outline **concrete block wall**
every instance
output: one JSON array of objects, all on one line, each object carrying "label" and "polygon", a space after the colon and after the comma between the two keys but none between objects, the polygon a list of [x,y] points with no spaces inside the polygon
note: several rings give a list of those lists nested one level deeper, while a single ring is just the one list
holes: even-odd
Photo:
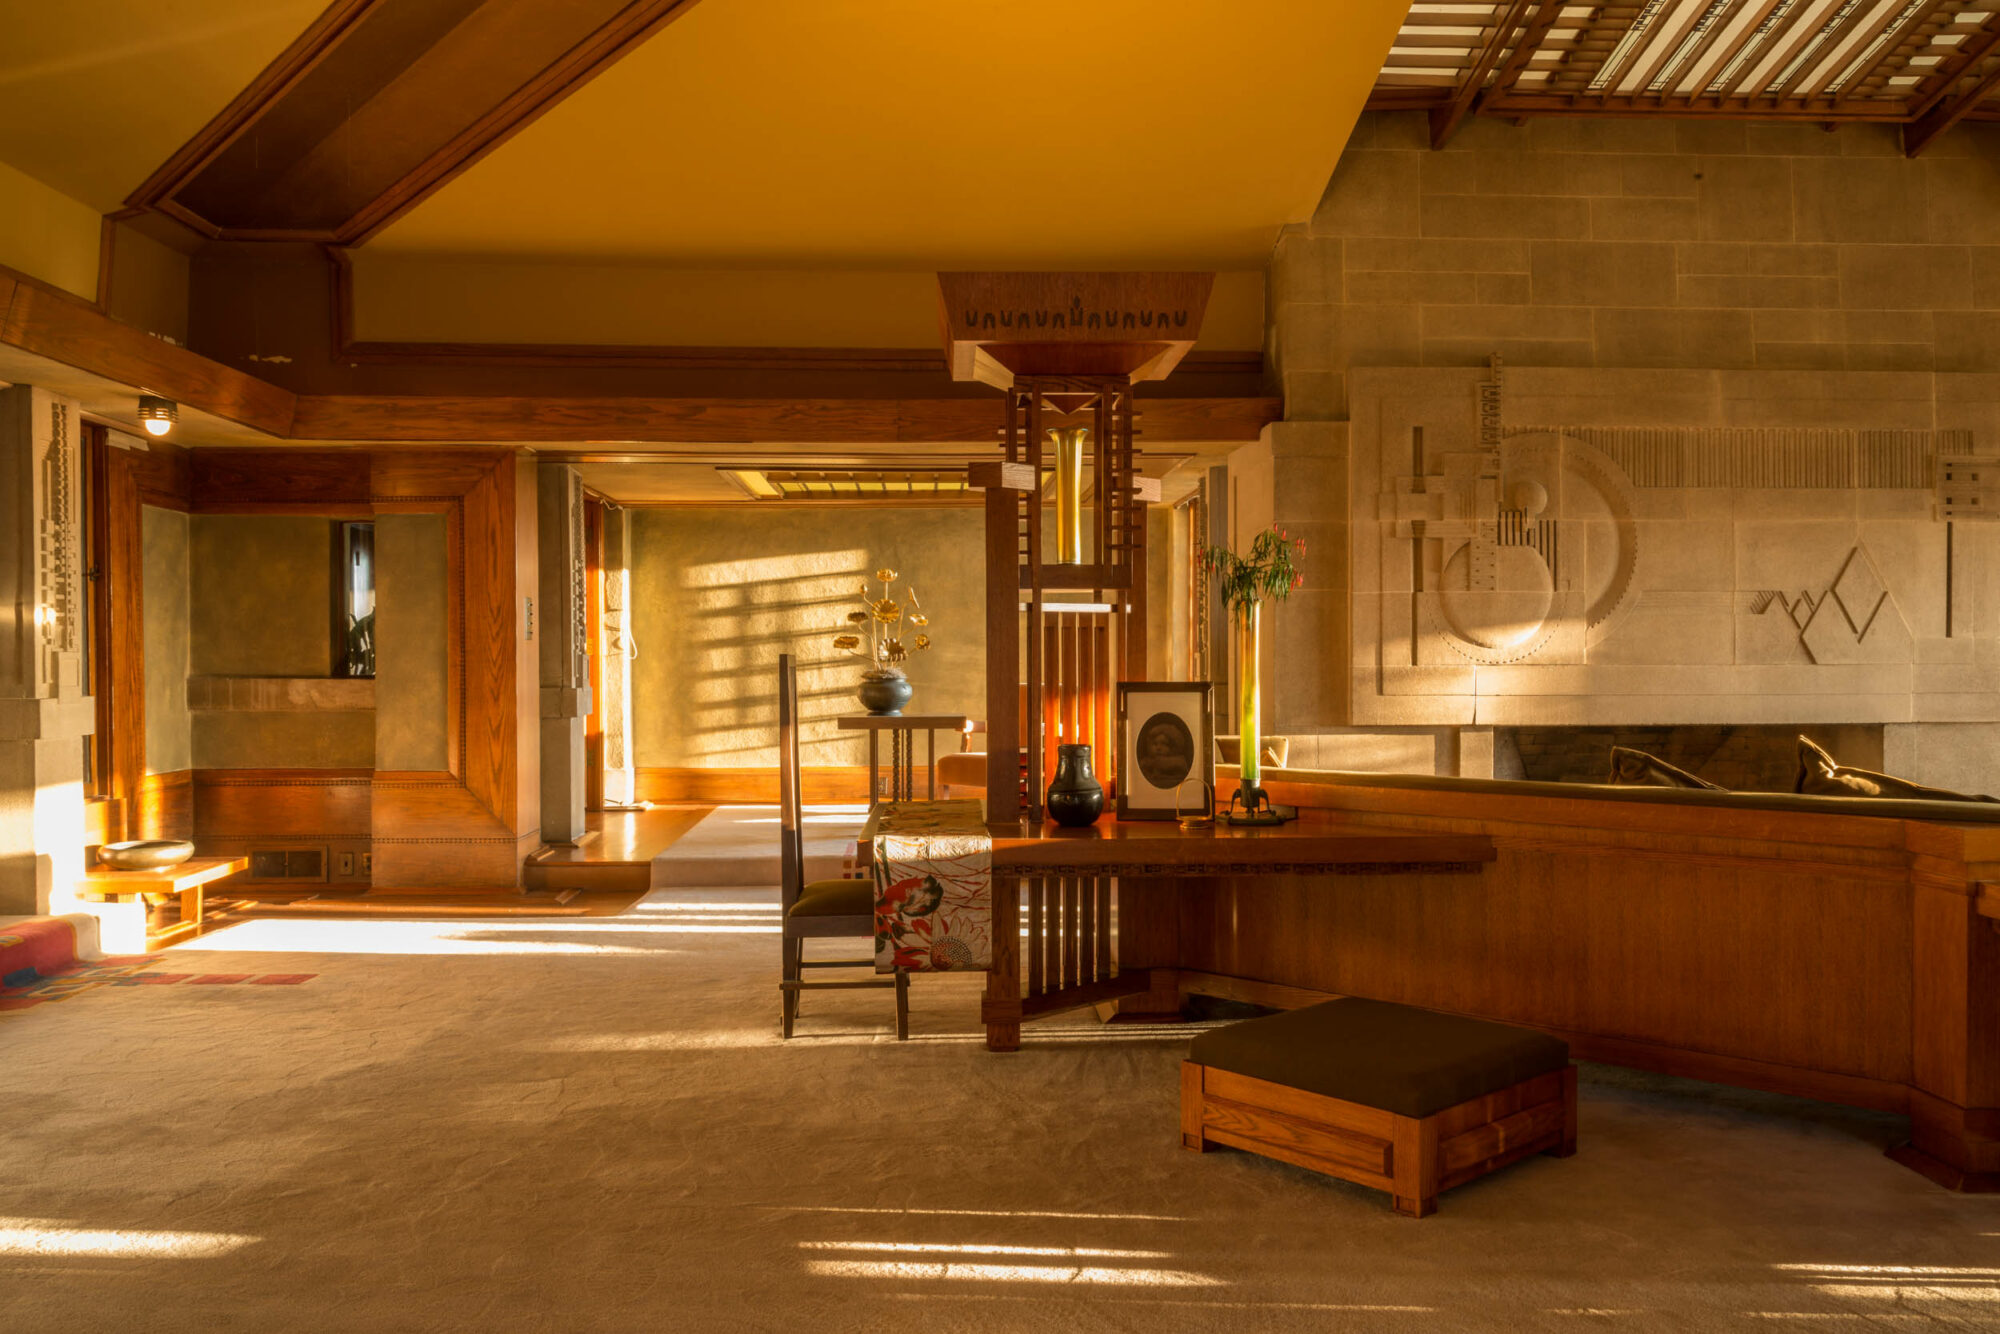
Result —
[{"label": "concrete block wall", "polygon": [[[1281,235],[1270,270],[1267,359],[1282,383],[1287,417],[1256,447],[1274,520],[1314,540],[1305,590],[1270,618],[1266,691],[1273,733],[1367,740],[1385,731],[1354,729],[1345,664],[1356,592],[1350,563],[1350,372],[1363,367],[1481,367],[1496,352],[1511,368],[1854,374],[1835,382],[1848,424],[1970,428],[1982,442],[2000,422],[1987,403],[2000,372],[2000,125],[1960,125],[1914,161],[1901,156],[1894,127],[1623,119],[1470,120],[1445,151],[1431,151],[1421,113],[1364,114],[1313,218]],[[1960,719],[1955,730],[1935,728],[1919,716],[1882,730],[1881,764],[1919,780],[1979,790],[2000,786],[2000,724]],[[1499,762],[1489,732],[1472,748],[1439,739],[1436,770],[1518,766],[1512,735]],[[1617,425],[1652,426],[1645,401],[1631,401]],[[1774,401],[1760,425],[1808,424]]]},{"label": "concrete block wall", "polygon": [[1470,120],[1444,151],[1430,151],[1421,113],[1373,113],[1363,116],[1314,217],[1281,237],[1270,273],[1271,360],[1282,378],[1288,421],[1345,419],[1345,371],[1352,366],[1473,366],[1497,352],[1510,363],[1536,366],[1743,369],[2000,371],[2000,125],[1961,125],[1913,161],[1901,156],[1893,127],[1623,119]]}]

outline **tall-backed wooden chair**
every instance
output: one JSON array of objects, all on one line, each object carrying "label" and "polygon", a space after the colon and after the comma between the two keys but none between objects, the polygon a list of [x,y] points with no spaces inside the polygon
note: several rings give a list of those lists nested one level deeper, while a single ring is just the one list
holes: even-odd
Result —
[{"label": "tall-backed wooden chair", "polygon": [[[899,969],[890,977],[872,977],[866,980],[807,982],[804,969],[873,967],[874,895],[872,878],[852,878],[806,882],[796,663],[790,653],[779,658],[779,742],[781,833],[782,972],[782,1037],[792,1037],[800,995],[804,990],[894,987],[897,1037],[908,1038],[908,974]],[[870,943],[870,956],[865,959],[805,959],[805,941],[820,938],[862,938]]]}]

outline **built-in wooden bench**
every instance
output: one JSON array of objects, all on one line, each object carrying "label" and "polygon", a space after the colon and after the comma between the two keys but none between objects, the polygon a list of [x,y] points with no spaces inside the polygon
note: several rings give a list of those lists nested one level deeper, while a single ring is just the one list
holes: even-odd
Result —
[{"label": "built-in wooden bench", "polygon": [[1576,1146],[1576,1078],[1565,1043],[1540,1032],[1372,1000],[1345,998],[1221,1028],[1195,1038],[1182,1069],[1182,1146],[1201,1153],[1222,1146],[1240,1148],[1390,1193],[1397,1211],[1418,1218],[1434,1212],[1436,1195],[1536,1152],[1567,1158]]}]

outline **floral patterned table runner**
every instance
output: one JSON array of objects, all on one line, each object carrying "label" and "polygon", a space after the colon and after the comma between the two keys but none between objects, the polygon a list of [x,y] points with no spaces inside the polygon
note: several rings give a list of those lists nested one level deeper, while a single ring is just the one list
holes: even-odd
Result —
[{"label": "floral patterned table runner", "polygon": [[979,799],[884,803],[871,818],[875,896],[875,962],[877,971],[980,971],[990,967],[992,944],[991,841]]}]

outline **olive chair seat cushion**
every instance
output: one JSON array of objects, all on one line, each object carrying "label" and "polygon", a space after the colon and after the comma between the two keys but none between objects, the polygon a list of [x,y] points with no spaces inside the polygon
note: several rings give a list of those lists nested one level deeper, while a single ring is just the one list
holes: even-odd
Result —
[{"label": "olive chair seat cushion", "polygon": [[792,917],[871,915],[874,910],[874,885],[870,879],[849,878],[810,882],[805,885],[790,911]]},{"label": "olive chair seat cushion", "polygon": [[1217,1029],[1193,1038],[1189,1058],[1194,1063],[1417,1119],[1568,1066],[1567,1043],[1532,1030],[1368,999],[1342,998]]}]

